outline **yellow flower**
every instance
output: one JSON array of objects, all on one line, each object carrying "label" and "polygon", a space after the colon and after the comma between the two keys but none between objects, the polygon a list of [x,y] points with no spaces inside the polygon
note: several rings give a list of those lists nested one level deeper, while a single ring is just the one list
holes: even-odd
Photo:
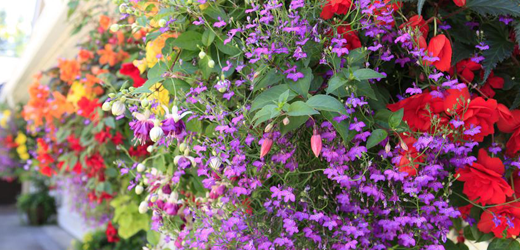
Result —
[{"label": "yellow flower", "polygon": [[27,153],[23,154],[18,155],[20,156],[20,159],[24,160],[28,160],[29,158],[29,154]]},{"label": "yellow flower", "polygon": [[19,155],[24,154],[28,153],[27,152],[27,147],[25,145],[21,145],[19,146],[18,146],[16,150]]},{"label": "yellow flower", "polygon": [[162,105],[168,106],[170,99],[170,95],[168,90],[164,88],[164,86],[160,83],[156,83],[149,89],[153,92],[152,93],[149,97],[159,103],[159,105],[157,108],[153,109],[154,113],[159,114],[163,114],[164,112],[164,108],[163,110]]},{"label": "yellow flower", "polygon": [[76,106],[78,101],[84,96],[88,98],[88,99],[92,99],[94,97],[93,93],[88,93],[91,91],[87,91],[87,89],[84,84],[79,82],[80,81],[75,81],[71,86],[71,87],[67,96],[67,102],[72,103]]},{"label": "yellow flower", "polygon": [[0,119],[0,125],[2,128],[6,128],[7,126],[7,122],[8,122],[11,115],[11,111],[9,110],[4,110]]},{"label": "yellow flower", "polygon": [[199,8],[202,10],[204,10],[209,7],[209,2],[206,2],[206,3],[199,5]]},{"label": "yellow flower", "polygon": [[133,61],[133,65],[138,68],[141,74],[143,74],[147,68],[147,64],[146,59],[141,59],[143,60],[135,60]]},{"label": "yellow flower", "polygon": [[26,143],[27,139],[26,135],[19,131],[15,140],[15,141],[18,145],[22,145]]},{"label": "yellow flower", "polygon": [[146,48],[146,60],[148,68],[152,68],[158,61],[158,57],[162,57],[162,50],[165,45],[166,40],[171,37],[177,37],[177,35],[175,34],[167,33],[163,33],[158,37],[154,40],[147,43]]}]

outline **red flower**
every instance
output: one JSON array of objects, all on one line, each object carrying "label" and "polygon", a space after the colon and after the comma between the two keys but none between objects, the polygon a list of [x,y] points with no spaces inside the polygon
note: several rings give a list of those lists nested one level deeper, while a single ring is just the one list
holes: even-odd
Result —
[{"label": "red flower", "polygon": [[415,15],[408,19],[408,21],[402,24],[401,25],[399,28],[402,29],[406,27],[408,27],[414,30],[417,28],[418,28],[421,34],[420,35],[425,38],[427,37],[429,31],[429,27],[426,23],[426,22],[421,15]]},{"label": "red flower", "polygon": [[86,157],[85,161],[88,171],[87,175],[91,178],[96,177],[100,180],[104,180],[104,175],[105,165],[104,161],[102,157],[99,153],[96,153],[89,157]]},{"label": "red flower", "polygon": [[450,114],[456,113],[457,117],[464,122],[464,127],[467,129],[478,127],[480,127],[480,132],[472,136],[466,136],[478,142],[483,141],[484,137],[494,133],[494,124],[498,121],[499,117],[497,107],[498,105],[496,100],[492,99],[484,100],[484,98],[480,97],[475,98],[468,102],[469,98],[469,92],[467,88],[461,89],[463,90],[453,89],[447,90],[448,94],[445,99],[445,110]]},{"label": "red flower", "polygon": [[500,159],[489,157],[487,153],[484,149],[479,149],[478,158],[471,166],[466,166],[462,169],[458,170],[457,173],[459,176],[458,180],[464,182],[463,192],[470,200],[474,200],[478,199],[478,202],[483,205],[504,203],[506,201],[506,197],[513,195],[513,191],[510,186],[502,177],[505,171],[504,165]]},{"label": "red flower", "polygon": [[482,69],[482,65],[475,62],[470,59],[466,59],[458,62],[455,66],[450,69],[449,73],[452,77],[456,68],[457,75],[461,78],[462,82],[468,83],[472,82],[474,78],[474,71],[477,71]]},{"label": "red flower", "polygon": [[347,14],[349,10],[353,7],[353,4],[351,0],[329,0],[327,4],[323,7],[320,17],[325,20],[331,19],[334,15],[334,14],[338,14],[342,15]]},{"label": "red flower", "polygon": [[460,207],[458,207],[458,209],[461,214],[461,216],[464,220],[467,219],[470,214],[470,212],[473,207],[473,205],[472,204],[468,204],[468,205]]},{"label": "red flower", "polygon": [[82,171],[82,165],[80,161],[78,160],[75,165],[72,169],[72,171],[76,173],[76,174],[80,174]]},{"label": "red flower", "polygon": [[120,70],[120,74],[128,76],[132,78],[134,82],[133,87],[138,88],[136,87],[141,87],[146,81],[146,79],[145,79],[140,76],[140,72],[138,68],[133,65],[133,63],[123,63]]},{"label": "red flower", "polygon": [[479,230],[485,233],[493,232],[496,238],[503,238],[504,230],[506,234],[506,238],[512,238],[520,234],[520,202],[508,204],[490,208],[482,213],[480,220],[477,226]]},{"label": "red flower", "polygon": [[83,147],[82,147],[79,139],[77,138],[72,134],[68,136],[67,140],[69,144],[69,146],[73,151],[77,152],[77,153],[82,151],[83,149]]},{"label": "red flower", "polygon": [[401,143],[402,147],[400,151],[400,157],[401,157],[397,166],[400,172],[404,172],[408,173],[408,176],[413,176],[417,175],[417,171],[419,167],[419,163],[423,163],[425,159],[424,155],[420,155],[416,148],[413,146],[417,141],[414,137],[401,135],[403,142]]},{"label": "red flower", "polygon": [[462,7],[465,6],[466,2],[466,0],[453,0],[456,6],[457,5],[458,7]]},{"label": "red flower", "polygon": [[449,71],[451,64],[452,50],[450,41],[445,36],[441,34],[436,36],[431,39],[427,50],[428,56],[432,57],[436,57],[440,60],[433,61],[425,60],[426,64],[435,66],[438,70],[443,71]]},{"label": "red flower", "polygon": [[[496,76],[495,77],[493,72],[492,71],[483,87],[480,88],[480,90],[486,97],[491,98],[495,96],[495,92],[494,89],[502,89],[504,85],[504,79],[500,77]],[[483,76],[484,71],[481,71],[481,75]]]},{"label": "red flower", "polygon": [[106,233],[106,237],[107,235],[108,242],[112,243],[119,242],[120,239],[119,239],[117,235],[118,235],[117,229],[114,227],[113,226],[111,222],[109,222],[107,226]]},{"label": "red flower", "polygon": [[101,144],[105,143],[107,141],[112,138],[112,137],[109,131],[110,131],[110,128],[106,126],[104,131],[100,131],[99,133],[95,134],[95,140]]},{"label": "red flower", "polygon": [[119,145],[123,143],[123,139],[124,139],[121,133],[120,132],[116,132],[116,135],[112,137],[112,143],[115,145]]},{"label": "red flower", "polygon": [[129,150],[129,155],[133,157],[143,157],[147,155],[148,154],[147,147],[150,145],[146,144],[144,145],[139,145],[135,147],[130,147]]},{"label": "red flower", "polygon": [[357,32],[352,30],[350,25],[346,24],[348,25],[344,25],[338,26],[337,31],[338,34],[342,35],[342,36],[347,42],[344,47],[345,47],[349,50],[353,50],[362,47],[362,45]]},{"label": "red flower", "polygon": [[98,101],[98,99],[89,100],[88,98],[84,97],[82,97],[77,103],[79,108],[77,112],[78,114],[79,115],[88,119],[94,120],[97,116],[97,113],[95,113],[96,109],[100,107],[101,107],[101,105]]},{"label": "red flower", "polygon": [[499,119],[497,123],[497,126],[500,131],[506,133],[513,133],[510,138],[506,145],[506,155],[510,157],[514,157],[516,153],[520,150],[520,110],[515,110],[511,111],[505,106],[499,103],[498,107]]},{"label": "red flower", "polygon": [[396,103],[387,105],[387,108],[394,112],[404,108],[403,120],[406,121],[410,128],[414,131],[428,132],[432,130],[432,115],[436,115],[441,118],[441,123],[447,122],[446,118],[441,115],[444,109],[443,100],[442,98],[433,97],[430,93],[426,92],[426,93],[414,95],[400,101]]}]

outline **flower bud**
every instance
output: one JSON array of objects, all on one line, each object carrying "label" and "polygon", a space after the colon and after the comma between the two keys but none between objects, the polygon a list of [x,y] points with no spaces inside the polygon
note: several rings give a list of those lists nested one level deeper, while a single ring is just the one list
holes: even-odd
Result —
[{"label": "flower bud", "polygon": [[164,132],[161,127],[156,125],[150,131],[150,137],[153,142],[156,142],[162,138],[164,134]]},{"label": "flower bud", "polygon": [[210,68],[214,68],[215,64],[216,63],[212,60],[209,60],[208,63],[208,67]]},{"label": "flower bud", "polygon": [[135,188],[135,193],[138,195],[142,194],[144,190],[143,186],[139,185],[138,184]]},{"label": "flower bud", "polygon": [[143,98],[141,101],[141,106],[144,108],[148,107],[150,103],[147,98]]},{"label": "flower bud", "polygon": [[147,202],[143,201],[142,201],[139,206],[139,213],[143,214],[147,212],[148,210],[148,206]]},{"label": "flower bud", "polygon": [[155,148],[151,145],[147,147],[147,151],[148,153],[152,153],[154,149]]},{"label": "flower bud", "polygon": [[119,7],[120,14],[121,13],[125,13],[126,11],[127,5],[125,4],[121,4]]},{"label": "flower bud", "polygon": [[287,117],[286,116],[283,120],[283,124],[286,126],[289,125],[290,121],[291,120]]},{"label": "flower bud", "polygon": [[185,151],[187,147],[186,142],[185,144],[184,142],[179,145],[179,150],[180,152],[184,152]]},{"label": "flower bud", "polygon": [[151,174],[155,176],[158,174],[158,169],[156,168],[152,168],[151,170]]},{"label": "flower bud", "polygon": [[140,163],[139,163],[136,168],[138,172],[143,172],[146,168],[144,164]]},{"label": "flower bud", "polygon": [[224,93],[227,89],[228,88],[222,87],[217,90],[221,93]]},{"label": "flower bud", "polygon": [[385,152],[388,153],[391,151],[391,147],[389,142],[389,140],[385,146]]},{"label": "flower bud", "polygon": [[269,124],[265,127],[264,132],[267,133],[271,132],[272,128],[273,128],[273,124],[271,123]]},{"label": "flower bud", "polygon": [[112,113],[114,116],[118,116],[123,115],[126,109],[125,104],[120,101],[117,101],[112,104]]},{"label": "flower bud", "polygon": [[271,138],[265,138],[263,142],[261,148],[260,157],[262,158],[266,155],[267,155],[270,150],[272,146],[273,142]]},{"label": "flower bud", "polygon": [[182,156],[180,155],[178,155],[174,157],[174,164],[177,165],[178,165],[178,163],[181,157],[182,159]]},{"label": "flower bud", "polygon": [[117,95],[114,93],[110,93],[107,95],[111,98],[113,98]]},{"label": "flower bud", "polygon": [[222,163],[222,160],[218,157],[212,157],[210,160],[209,164],[212,169],[216,171],[217,170],[219,169]]},{"label": "flower bud", "polygon": [[319,157],[320,154],[322,149],[322,139],[320,133],[319,135],[316,129],[314,129],[313,135],[311,138],[311,148],[313,152],[316,157]]},{"label": "flower bud", "polygon": [[186,148],[184,151],[184,156],[189,156],[190,152],[191,152],[189,148]]},{"label": "flower bud", "polygon": [[102,106],[102,110],[105,111],[110,111],[112,106],[110,103],[111,102],[104,102]]},{"label": "flower bud", "polygon": [[152,195],[150,199],[151,202],[156,202],[158,198],[157,195]]},{"label": "flower bud", "polygon": [[164,19],[160,19],[158,23],[159,27],[165,27],[167,23],[168,22]]},{"label": "flower bud", "polygon": [[110,26],[110,30],[113,32],[117,32],[119,29],[119,25],[117,24],[113,24]]},{"label": "flower bud", "polygon": [[206,57],[206,53],[204,51],[200,51],[199,54],[199,58],[202,59]]}]

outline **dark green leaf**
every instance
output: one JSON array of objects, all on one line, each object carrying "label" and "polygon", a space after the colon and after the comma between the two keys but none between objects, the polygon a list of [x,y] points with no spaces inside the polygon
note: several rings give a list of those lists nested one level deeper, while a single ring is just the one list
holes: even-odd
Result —
[{"label": "dark green leaf", "polygon": [[295,82],[291,80],[288,80],[288,85],[290,89],[297,93],[305,98],[306,98],[310,87],[311,81],[313,80],[314,76],[311,69],[309,68],[305,68],[302,73],[306,76],[303,78],[299,79]]},{"label": "dark green leaf", "polygon": [[[338,114],[334,112],[323,111],[322,114],[328,121],[332,123],[333,126],[340,135],[342,137],[343,141],[344,144],[350,141],[350,136],[352,136],[353,136],[355,131],[350,131],[349,128],[349,124],[344,120],[339,123],[334,120],[334,118],[339,115]],[[351,134],[350,132],[352,132],[352,135]]]},{"label": "dark green leaf", "polygon": [[375,100],[378,100],[374,91],[372,88],[371,84],[367,81],[366,80],[364,81],[360,81],[355,83],[357,96],[358,95],[360,96],[364,96]]},{"label": "dark green leaf", "polygon": [[233,43],[223,44],[224,43],[220,40],[218,38],[215,42],[216,45],[219,51],[223,52],[223,53],[231,56],[235,56],[241,53],[241,51],[239,48],[232,45],[231,44]]},{"label": "dark green leaf", "polygon": [[515,109],[519,107],[520,105],[520,89],[518,89],[517,93],[513,102],[510,107],[510,109]]},{"label": "dark green leaf", "polygon": [[333,92],[337,89],[345,85],[347,81],[346,79],[338,75],[335,75],[329,80],[328,85],[326,92],[328,94],[332,93]]},{"label": "dark green leaf", "polygon": [[484,78],[482,82],[485,82],[491,71],[496,67],[497,63],[501,62],[506,59],[510,57],[513,52],[515,44],[509,40],[509,33],[503,25],[488,25],[483,28],[486,34],[486,39],[485,43],[489,45],[489,49],[484,51],[482,54],[485,58],[482,64],[485,70],[485,74]]},{"label": "dark green leaf", "polygon": [[400,125],[403,118],[404,113],[404,109],[401,109],[397,111],[392,113],[389,118],[388,121],[388,125],[389,123],[390,127],[395,129],[396,128]]},{"label": "dark green leaf", "polygon": [[182,49],[191,50],[198,50],[198,49],[197,45],[201,45],[202,40],[202,36],[200,33],[193,31],[187,31],[178,36],[173,42],[173,46],[175,46]]},{"label": "dark green leaf", "polygon": [[216,34],[210,29],[206,29],[202,36],[202,43],[206,46],[210,46],[213,42],[216,36]]},{"label": "dark green leaf", "polygon": [[310,106],[318,110],[330,111],[335,112],[342,114],[346,114],[346,110],[343,104],[337,99],[331,96],[325,95],[316,95],[309,98],[309,99],[306,103]]},{"label": "dark green leaf", "polygon": [[290,121],[288,125],[283,125],[282,123],[280,131],[282,134],[283,135],[289,132],[298,128],[303,124],[310,118],[306,116],[291,116],[293,117],[289,117],[289,121]]},{"label": "dark green leaf", "polygon": [[253,119],[253,120],[257,120],[255,122],[255,126],[257,126],[263,122],[268,121],[266,120],[272,119],[278,116],[280,113],[277,106],[273,104],[272,104],[264,106],[260,111],[259,111],[256,113]]},{"label": "dark green leaf", "polygon": [[304,102],[300,101],[297,101],[290,104],[288,110],[288,115],[291,116],[308,116],[318,114],[320,114],[310,106]]},{"label": "dark green leaf", "polygon": [[[288,84],[281,84],[268,89],[263,92],[256,97],[252,103],[250,111],[254,111],[263,107],[268,104],[273,104],[278,100],[279,96],[289,89],[287,85]],[[294,92],[290,91],[288,99],[288,101],[292,100],[296,95]]]},{"label": "dark green leaf", "polygon": [[513,239],[506,239],[496,238],[492,240],[487,249],[490,250],[520,250],[520,243],[517,241]]},{"label": "dark green leaf", "polygon": [[283,76],[275,69],[271,69],[263,76],[262,76],[258,82],[259,83],[256,83],[254,87],[254,91],[256,91],[262,88],[263,88],[274,85],[280,82],[283,78]]},{"label": "dark green leaf", "polygon": [[190,85],[186,82],[180,79],[176,78],[169,78],[164,80],[163,85],[166,90],[168,90],[171,95],[174,95],[180,91],[184,91],[186,92],[190,89]]},{"label": "dark green leaf", "polygon": [[517,1],[509,0],[468,0],[465,7],[474,11],[481,15],[491,15],[495,16],[504,15],[508,15],[516,17],[520,17],[520,6]]},{"label": "dark green leaf", "polygon": [[365,80],[380,78],[385,78],[385,76],[371,69],[365,68],[361,68],[363,69],[359,69],[353,72],[353,74],[356,78],[356,79],[360,81]]},{"label": "dark green leaf", "polygon": [[366,144],[366,148],[369,149],[375,146],[382,141],[387,138],[388,134],[385,130],[381,129],[377,129],[373,131],[368,139]]}]

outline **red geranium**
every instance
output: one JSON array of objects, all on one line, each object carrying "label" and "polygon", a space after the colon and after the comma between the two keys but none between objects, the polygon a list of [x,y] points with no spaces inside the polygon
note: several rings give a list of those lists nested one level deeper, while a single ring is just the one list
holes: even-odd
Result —
[{"label": "red geranium", "polygon": [[133,65],[135,64],[131,63],[123,63],[120,70],[120,74],[128,76],[132,78],[134,82],[133,87],[141,87],[146,81],[146,79],[145,79],[140,76],[140,72],[138,68]]},{"label": "red geranium", "polygon": [[497,123],[497,126],[500,131],[506,133],[512,133],[510,138],[506,145],[506,153],[509,157],[513,157],[520,149],[520,110],[515,110],[511,111],[505,106],[499,103],[498,107],[499,119]]},{"label": "red geranium", "polygon": [[467,88],[461,89],[463,90],[453,89],[446,90],[448,94],[445,99],[445,110],[450,114],[455,113],[460,120],[464,122],[464,128],[469,129],[479,127],[480,132],[477,133],[471,136],[469,134],[467,137],[479,142],[483,141],[484,137],[494,133],[494,124],[498,121],[499,117],[497,107],[498,105],[496,100],[492,99],[485,100],[483,97],[477,97],[468,102],[470,98],[469,92]]},{"label": "red geranium", "polygon": [[443,71],[448,71],[451,65],[452,51],[451,44],[447,37],[441,34],[434,37],[430,40],[427,50],[428,56],[432,57],[436,57],[439,59],[434,61],[425,60],[426,64],[435,66],[438,70]]},{"label": "red geranium", "polygon": [[484,149],[479,149],[478,158],[471,166],[468,165],[457,171],[459,181],[465,182],[464,185],[463,192],[470,200],[474,200],[478,199],[478,202],[483,205],[504,203],[506,201],[506,197],[513,195],[513,191],[509,184],[502,178],[505,171],[505,168],[502,162],[499,158],[491,158]]},{"label": "red geranium", "polygon": [[420,35],[425,38],[427,37],[429,31],[429,27],[426,23],[426,22],[421,15],[415,15],[408,19],[408,21],[402,24],[401,25],[399,28],[402,29],[406,27],[408,27],[414,30],[417,28],[418,28],[421,34]]},{"label": "red geranium", "polygon": [[105,130],[95,134],[95,140],[101,144],[105,143],[106,142],[110,139],[112,138],[112,137],[109,131],[110,131],[110,129],[109,127],[105,127]]},{"label": "red geranium", "polygon": [[506,238],[514,238],[520,234],[520,202],[515,203],[507,204],[490,208],[482,213],[480,220],[477,226],[479,230],[485,233],[493,232],[496,238],[504,238],[503,233],[506,232]]},{"label": "red geranium", "polygon": [[119,145],[123,143],[123,140],[124,138],[120,132],[116,132],[116,135],[112,137],[112,143],[115,145]]},{"label": "red geranium", "polygon": [[79,139],[74,136],[74,134],[72,134],[68,136],[67,140],[71,149],[77,153],[82,151],[83,149],[83,147],[82,147]]},{"label": "red geranium", "polygon": [[329,0],[325,6],[324,6],[320,15],[321,18],[325,20],[331,19],[334,15],[334,14],[338,14],[342,15],[347,14],[349,10],[353,7],[353,4],[351,0]]},{"label": "red geranium", "polygon": [[112,243],[119,242],[120,238],[119,240],[117,229],[113,226],[111,222],[109,222],[107,226],[106,233],[107,238],[108,242]]},{"label": "red geranium", "polygon": [[[492,71],[483,87],[480,88],[480,90],[486,97],[491,98],[495,96],[495,92],[494,89],[502,89],[504,85],[504,79],[501,77],[495,76],[493,72]],[[482,70],[481,72],[481,76],[483,76],[484,72]]]},{"label": "red geranium", "polygon": [[482,65],[473,61],[470,59],[466,59],[460,61],[453,67],[449,70],[449,75],[453,76],[456,68],[456,72],[463,82],[468,83],[472,82],[475,76],[474,71],[477,71],[482,69]]},{"label": "red geranium", "polygon": [[91,178],[96,177],[100,180],[104,180],[104,175],[105,165],[104,161],[102,157],[99,153],[96,153],[89,157],[86,157],[85,162],[86,166],[88,167],[88,171],[87,175]]},{"label": "red geranium", "polygon": [[101,105],[98,101],[98,99],[89,100],[88,98],[84,97],[82,97],[77,103],[79,108],[77,112],[78,114],[79,115],[88,119],[95,120],[97,116],[97,113],[95,113],[96,109],[100,107],[101,107]]},{"label": "red geranium", "polygon": [[434,97],[428,92],[424,93],[411,96],[396,103],[388,105],[387,108],[394,112],[395,112],[403,108],[404,110],[403,120],[406,122],[413,131],[427,132],[432,130],[432,116],[436,116],[441,118],[441,123],[446,123],[447,121],[446,117],[442,115],[444,106],[444,101],[442,98]]},{"label": "red geranium", "polygon": [[465,6],[466,2],[466,0],[453,0],[456,6],[457,5],[458,7],[462,7]]},{"label": "red geranium", "polygon": [[342,25],[337,27],[337,33],[343,37],[347,42],[344,47],[345,47],[349,50],[353,50],[362,47],[362,45],[360,39],[359,39],[357,31],[353,30],[352,30],[350,25]]},{"label": "red geranium", "polygon": [[408,173],[408,176],[413,176],[417,175],[418,167],[419,169],[419,163],[423,163],[425,159],[424,155],[420,155],[416,148],[413,145],[418,141],[414,137],[401,135],[402,141],[402,147],[400,151],[400,157],[401,157],[397,166],[400,172],[404,172]]}]

